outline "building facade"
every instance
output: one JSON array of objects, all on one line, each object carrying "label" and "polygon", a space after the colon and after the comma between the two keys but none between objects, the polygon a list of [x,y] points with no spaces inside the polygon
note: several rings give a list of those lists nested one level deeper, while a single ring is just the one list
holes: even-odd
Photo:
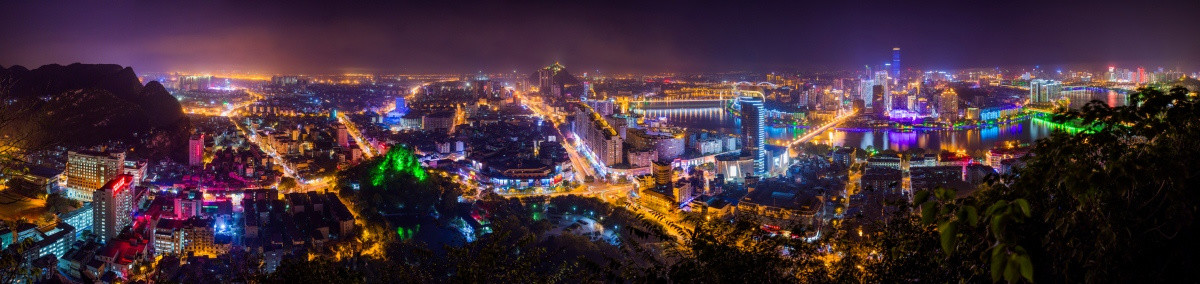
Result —
[{"label": "building facade", "polygon": [[126,227],[132,224],[133,200],[133,192],[131,185],[133,176],[123,174],[113,179],[103,186],[93,192],[93,221],[92,225],[94,233],[100,241],[104,243],[114,238]]},{"label": "building facade", "polygon": [[92,201],[92,193],[96,190],[123,173],[124,167],[125,153],[119,152],[69,151],[66,165],[67,185],[67,198],[83,201]]}]

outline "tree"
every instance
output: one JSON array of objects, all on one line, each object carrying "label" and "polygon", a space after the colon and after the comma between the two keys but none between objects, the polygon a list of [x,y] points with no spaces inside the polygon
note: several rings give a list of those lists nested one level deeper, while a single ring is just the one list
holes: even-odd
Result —
[{"label": "tree", "polygon": [[48,211],[56,214],[60,214],[68,212],[76,209],[82,206],[81,202],[64,197],[61,193],[54,193],[47,195],[45,205]]},{"label": "tree", "polygon": [[[1194,189],[1200,180],[1200,106],[1200,101],[1183,88],[1176,87],[1165,93],[1156,89],[1143,89],[1128,95],[1128,106],[1110,107],[1099,101],[1090,102],[1080,110],[1064,110],[1054,117],[1055,122],[1076,124],[1083,130],[1073,134],[1058,132],[1038,141],[1025,165],[1012,176],[996,178],[970,198],[959,200],[938,196],[931,212],[937,219],[945,248],[951,250],[964,250],[986,263],[992,280],[1016,280],[1057,282],[1189,282],[1200,278],[1200,244],[1196,243],[1199,193]],[[979,230],[970,230],[972,222],[978,222]],[[976,214],[971,214],[967,208],[975,208]]]},{"label": "tree", "polygon": [[289,177],[282,177],[278,185],[278,189],[282,191],[287,191],[292,189],[299,185],[298,184],[295,178]]},{"label": "tree", "polygon": [[32,259],[30,255],[34,246],[34,240],[31,238],[27,238],[10,245],[6,249],[0,250],[0,283],[7,283],[30,282],[42,273],[40,269],[31,265]]}]

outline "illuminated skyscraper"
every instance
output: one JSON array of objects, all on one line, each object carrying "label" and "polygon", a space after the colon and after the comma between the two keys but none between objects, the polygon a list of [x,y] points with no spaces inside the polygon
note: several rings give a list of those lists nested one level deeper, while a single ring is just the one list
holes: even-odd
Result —
[{"label": "illuminated skyscraper", "polygon": [[889,82],[890,78],[887,70],[882,70],[877,72],[876,70],[874,79],[875,85],[882,87],[882,109],[885,115],[891,111],[892,107],[892,102]]},{"label": "illuminated skyscraper", "polygon": [[864,107],[871,107],[873,102],[873,88],[875,84],[873,80],[869,79],[865,79],[860,82],[858,89],[860,98],[864,101]]},{"label": "illuminated skyscraper", "polygon": [[952,122],[958,118],[958,96],[952,88],[948,88],[939,96],[938,107],[938,114],[939,120],[946,122]]},{"label": "illuminated skyscraper", "polygon": [[66,165],[67,185],[67,198],[83,201],[92,201],[92,192],[114,178],[123,173],[124,169],[125,152],[114,152],[110,153],[87,151],[69,151]]},{"label": "illuminated skyscraper", "polygon": [[761,97],[742,97],[740,102],[741,110],[741,121],[743,140],[743,144],[742,155],[748,155],[754,158],[754,175],[761,175],[765,173],[766,158],[765,145],[765,122],[764,103]]},{"label": "illuminated skyscraper", "polygon": [[1061,95],[1062,87],[1061,82],[1052,80],[1038,79],[1030,80],[1030,103],[1050,103],[1058,99]]},{"label": "illuminated skyscraper", "polygon": [[891,76],[893,76],[893,80],[898,83],[901,72],[900,65],[900,48],[895,46],[892,50]]},{"label": "illuminated skyscraper", "polygon": [[95,235],[99,238],[100,242],[105,243],[114,238],[126,227],[132,223],[133,199],[131,185],[133,176],[122,174],[111,180],[93,192],[93,222],[92,226]]}]

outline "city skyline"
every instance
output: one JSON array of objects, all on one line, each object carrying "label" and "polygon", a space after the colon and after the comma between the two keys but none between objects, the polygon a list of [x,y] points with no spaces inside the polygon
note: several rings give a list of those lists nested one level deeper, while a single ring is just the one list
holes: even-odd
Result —
[{"label": "city skyline", "polygon": [[882,65],[891,60],[889,49],[900,46],[904,52],[904,68],[929,70],[1023,66],[1143,66],[1147,68],[1196,68],[1200,39],[1184,37],[1195,27],[1186,12],[1200,9],[1199,3],[1181,1],[1158,6],[1107,0],[1082,7],[1065,3],[978,3],[932,2],[909,4],[878,2],[838,3],[739,3],[699,4],[672,2],[626,3],[431,3],[350,4],[333,6],[310,3],[279,5],[263,3],[5,3],[1,33],[16,44],[0,47],[0,63],[33,68],[44,64],[115,63],[153,72],[226,70],[277,74],[342,73],[502,72],[531,69],[552,62],[569,62],[581,72],[692,72],[801,70],[806,71],[851,70],[863,65]]},{"label": "city skyline", "polygon": [[0,2],[0,85],[0,283],[1001,283],[1187,283],[1200,279],[1199,195],[1200,143],[1200,27],[1194,20],[1200,1],[1059,3],[1025,2],[750,2],[620,1],[363,3],[122,1],[76,2]]}]

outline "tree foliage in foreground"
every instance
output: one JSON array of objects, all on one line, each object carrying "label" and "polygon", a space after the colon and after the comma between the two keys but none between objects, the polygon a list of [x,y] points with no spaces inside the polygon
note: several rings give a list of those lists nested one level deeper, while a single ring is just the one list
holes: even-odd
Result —
[{"label": "tree foliage in foreground", "polygon": [[1176,87],[1166,92],[1154,89],[1143,89],[1129,95],[1128,106],[1110,107],[1096,100],[1079,110],[1066,110],[1055,117],[1056,122],[1080,122],[1086,131],[1074,134],[1059,132],[1038,141],[1024,167],[1013,176],[998,179],[968,199],[954,200],[938,196],[925,201],[931,209],[927,213],[937,222],[942,243],[948,252],[974,255],[987,265],[991,280],[1055,282],[1173,282],[1182,279],[1200,279],[1196,225],[1198,184],[1200,175],[1200,101],[1185,89]]}]

